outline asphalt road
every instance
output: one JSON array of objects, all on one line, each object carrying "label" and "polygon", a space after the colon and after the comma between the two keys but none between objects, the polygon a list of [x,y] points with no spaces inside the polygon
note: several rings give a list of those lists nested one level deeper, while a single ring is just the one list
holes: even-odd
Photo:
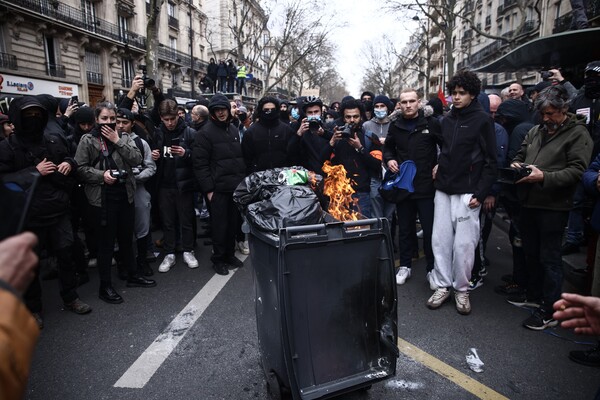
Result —
[{"label": "asphalt road", "polygon": [[[109,305],[99,300],[97,272],[91,269],[92,281],[79,289],[79,295],[93,307],[92,314],[79,316],[62,309],[56,281],[44,281],[45,326],[34,356],[26,399],[140,399],[268,399],[266,384],[260,364],[254,306],[253,272],[250,258],[225,282],[212,271],[209,260],[210,248],[200,246],[197,251],[201,268],[189,270],[179,255],[177,264],[169,273],[156,275],[158,286],[150,289],[128,288],[115,278],[115,286],[126,301],[121,305]],[[600,370],[572,363],[567,357],[570,350],[588,348],[574,341],[594,343],[594,338],[577,336],[560,328],[539,332],[527,330],[520,325],[530,312],[507,304],[503,297],[494,293],[493,287],[501,282],[500,277],[510,271],[511,255],[505,233],[494,227],[488,246],[488,256],[491,262],[484,286],[473,292],[471,298],[473,311],[470,316],[460,316],[451,301],[434,312],[424,305],[431,292],[426,284],[423,260],[414,265],[413,275],[405,285],[398,287],[398,321],[400,338],[417,348],[409,351],[404,348],[397,363],[397,376],[374,385],[370,390],[343,395],[342,399],[592,399],[600,383]],[[465,358],[471,348],[476,348],[484,364],[482,373],[475,373],[468,368]],[[165,350],[165,343],[173,348],[159,364],[156,360]],[[136,382],[142,387],[118,387],[117,382]],[[416,353],[429,355],[426,360],[416,361]],[[152,345],[157,345],[153,352],[145,352]],[[145,357],[132,367],[143,353]]]}]

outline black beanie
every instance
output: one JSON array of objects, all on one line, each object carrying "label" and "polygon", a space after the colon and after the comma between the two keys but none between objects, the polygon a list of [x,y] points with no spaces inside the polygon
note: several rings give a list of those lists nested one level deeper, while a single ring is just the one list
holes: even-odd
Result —
[{"label": "black beanie", "polygon": [[75,123],[79,124],[80,123],[93,123],[95,122],[95,118],[94,111],[92,108],[88,107],[81,107],[77,109],[77,110],[73,115],[72,117],[75,122]]},{"label": "black beanie", "polygon": [[231,107],[229,99],[225,96],[221,94],[218,94],[213,96],[210,100],[208,107],[209,111],[212,113],[215,108],[225,108],[229,110],[231,113]]}]

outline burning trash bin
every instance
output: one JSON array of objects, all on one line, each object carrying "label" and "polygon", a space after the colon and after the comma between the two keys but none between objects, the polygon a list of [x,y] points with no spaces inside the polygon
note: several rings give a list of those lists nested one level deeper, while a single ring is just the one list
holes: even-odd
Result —
[{"label": "burning trash bin", "polygon": [[[255,282],[257,327],[262,366],[266,375],[270,393],[273,398],[314,399],[330,397],[369,386],[376,382],[395,375],[397,356],[397,300],[393,252],[387,219],[369,219],[341,222],[321,211],[321,222],[294,226],[282,226],[275,230],[265,230],[249,220],[249,243]],[[237,203],[244,196],[236,190],[235,198]],[[269,190],[269,198],[273,198],[277,190]],[[241,206],[246,214],[249,207]]]}]

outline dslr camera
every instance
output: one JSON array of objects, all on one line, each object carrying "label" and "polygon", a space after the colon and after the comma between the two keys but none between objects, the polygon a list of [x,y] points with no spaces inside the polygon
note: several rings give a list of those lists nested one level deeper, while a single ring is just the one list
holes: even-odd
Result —
[{"label": "dslr camera", "polygon": [[552,72],[548,71],[540,71],[541,77],[544,81],[549,80],[554,74]]},{"label": "dslr camera", "polygon": [[155,86],[155,81],[147,76],[147,69],[146,65],[141,65],[139,66],[142,72],[142,78],[144,86],[144,88],[150,88]]},{"label": "dslr camera", "polygon": [[318,131],[321,127],[322,125],[320,121],[318,120],[310,120],[309,118],[308,122],[309,126],[309,130],[312,132],[314,132]]},{"label": "dslr camera", "polygon": [[352,128],[350,125],[346,124],[342,126],[338,126],[338,130],[341,130],[342,132],[341,138],[348,139],[352,137],[353,137]]},{"label": "dslr camera", "polygon": [[117,179],[117,183],[122,184],[126,183],[126,181],[128,177],[128,172],[125,170],[120,169],[122,170],[110,170],[110,176],[116,179]]},{"label": "dslr camera", "polygon": [[514,184],[521,179],[530,175],[532,171],[530,167],[526,164],[521,164],[519,168],[511,168],[513,167],[505,168],[499,168],[499,173],[498,182],[510,184]]}]

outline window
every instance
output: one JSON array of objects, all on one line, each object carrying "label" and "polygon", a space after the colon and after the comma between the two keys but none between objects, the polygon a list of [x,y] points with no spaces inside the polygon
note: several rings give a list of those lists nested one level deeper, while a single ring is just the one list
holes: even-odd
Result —
[{"label": "window", "polygon": [[559,2],[556,2],[556,10],[555,19],[558,19],[561,15],[561,1],[557,1]]},{"label": "window", "polygon": [[175,4],[171,2],[168,2],[167,8],[168,14],[168,16],[174,18],[176,17],[175,12],[176,14],[175,5]]},{"label": "window", "polygon": [[84,23],[87,29],[95,33],[96,27],[96,16],[94,4],[89,0],[81,0],[81,9]]},{"label": "window", "polygon": [[100,55],[96,53],[86,50],[85,55],[86,74],[88,83],[103,84],[103,77],[101,71]]},{"label": "window", "polygon": [[54,37],[48,36],[44,36],[44,42],[46,61],[46,68],[48,76],[61,77],[65,78],[65,71],[63,66],[58,64],[58,55],[56,41]]},{"label": "window", "polygon": [[171,81],[173,89],[174,88],[179,86],[178,84],[179,76],[180,72],[177,70],[173,70],[171,74],[172,82]]},{"label": "window", "polygon": [[118,18],[118,22],[119,36],[121,40],[126,41],[127,41],[128,37],[128,18],[127,18],[123,16],[119,16]]},{"label": "window", "polygon": [[169,47],[174,50],[177,49],[177,38],[175,37],[169,36]]},{"label": "window", "polygon": [[132,82],[134,77],[134,73],[133,66],[130,60],[126,59],[122,59],[121,65],[122,69],[122,86],[127,88],[131,87]]}]

